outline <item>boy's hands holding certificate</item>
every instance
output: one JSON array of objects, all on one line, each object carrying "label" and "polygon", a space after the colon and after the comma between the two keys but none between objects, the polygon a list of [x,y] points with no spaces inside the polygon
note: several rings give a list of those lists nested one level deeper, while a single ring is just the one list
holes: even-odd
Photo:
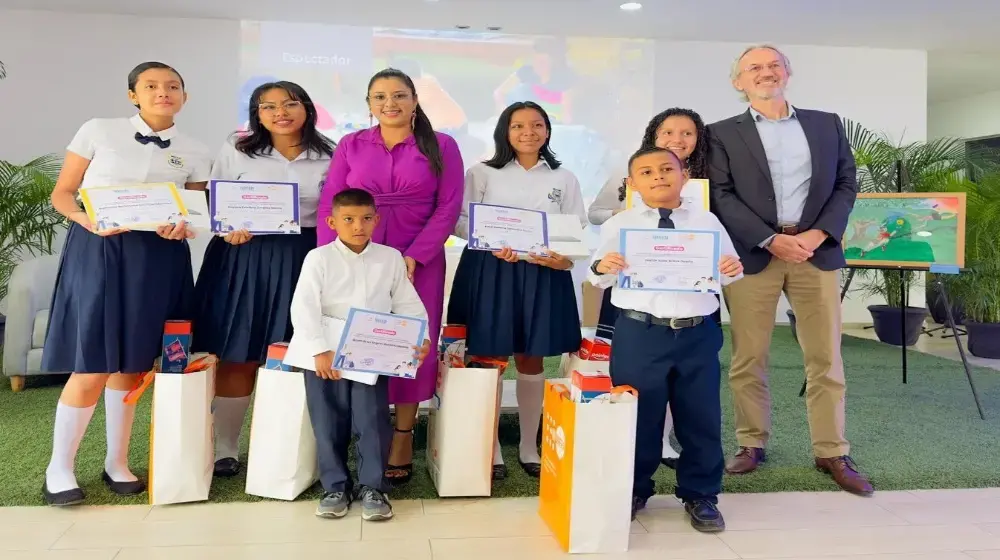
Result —
[{"label": "boy's hands holding certificate", "polygon": [[341,372],[333,368],[335,354],[332,351],[328,351],[315,356],[315,372],[318,377],[329,380],[337,380],[341,379]]}]

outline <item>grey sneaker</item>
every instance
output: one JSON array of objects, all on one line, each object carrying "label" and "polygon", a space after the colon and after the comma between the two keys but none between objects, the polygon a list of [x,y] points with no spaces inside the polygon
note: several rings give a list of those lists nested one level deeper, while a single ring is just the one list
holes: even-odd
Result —
[{"label": "grey sneaker", "polygon": [[379,521],[388,520],[393,517],[393,513],[391,505],[385,494],[375,489],[366,487],[361,490],[359,498],[362,502],[362,519],[366,521]]},{"label": "grey sneaker", "polygon": [[340,492],[329,492],[324,494],[316,510],[315,515],[324,518],[342,518],[348,513],[351,502],[350,493]]}]

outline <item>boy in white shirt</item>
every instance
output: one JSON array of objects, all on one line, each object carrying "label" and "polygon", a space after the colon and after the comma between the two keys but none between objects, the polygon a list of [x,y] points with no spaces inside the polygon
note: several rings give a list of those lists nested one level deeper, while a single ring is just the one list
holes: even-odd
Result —
[{"label": "boy in white shirt", "polygon": [[[427,319],[426,310],[408,277],[404,259],[397,249],[370,242],[378,220],[373,195],[361,189],[348,189],[334,196],[332,213],[326,222],[339,236],[334,242],[312,250],[305,257],[290,309],[294,333],[290,344],[309,349],[315,360],[314,371],[306,371],[305,382],[307,404],[316,439],[320,478],[324,493],[315,515],[327,518],[340,518],[347,514],[354,498],[362,500],[362,519],[371,521],[386,520],[393,516],[392,508],[385,494],[390,489],[383,475],[387,466],[392,430],[388,398],[388,377],[379,376],[374,386],[342,378],[334,367],[335,349],[327,341],[323,324],[324,317],[346,320],[350,307]],[[360,487],[355,494],[347,462],[353,428],[358,437],[358,482]],[[421,363],[429,351],[430,342],[426,340],[415,356]]]},{"label": "boy in white shirt", "polygon": [[742,267],[727,231],[712,213],[683,204],[679,194],[685,181],[682,162],[671,151],[658,148],[637,151],[629,160],[629,185],[640,194],[647,208],[634,208],[618,213],[601,227],[601,246],[594,258],[589,279],[595,286],[612,289],[611,302],[622,311],[615,325],[610,361],[611,378],[615,385],[629,385],[639,391],[632,518],[655,492],[652,477],[660,463],[666,405],[672,410],[675,433],[682,448],[676,467],[677,480],[676,495],[682,501],[695,529],[705,532],[720,532],[726,527],[717,505],[717,495],[721,492],[724,464],[721,434],[720,364],[718,355],[723,343],[722,331],[711,315],[720,307],[713,293],[651,291],[617,288],[617,275],[629,265],[618,251],[622,228],[714,230],[721,233],[721,258],[718,264],[724,286],[742,277]]}]

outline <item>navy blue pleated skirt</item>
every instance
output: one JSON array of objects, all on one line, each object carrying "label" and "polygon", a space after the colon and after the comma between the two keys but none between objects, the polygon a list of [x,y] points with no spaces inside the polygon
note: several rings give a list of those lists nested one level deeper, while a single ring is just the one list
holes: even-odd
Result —
[{"label": "navy blue pleated skirt", "polygon": [[620,313],[620,310],[611,301],[612,288],[606,288],[603,293],[602,301],[599,313],[598,324],[596,332],[596,336],[609,341],[613,339],[615,324]]},{"label": "navy blue pleated skirt", "polygon": [[448,323],[467,325],[467,352],[471,355],[495,357],[508,357],[514,354],[536,357],[555,356],[579,350],[581,342],[580,319],[571,272],[555,270],[526,262],[509,263],[499,259],[489,252],[465,249],[462,254],[454,279],[448,307]]},{"label": "navy blue pleated skirt", "polygon": [[263,361],[269,344],[289,341],[292,333],[290,314],[290,304],[306,254],[317,246],[316,228],[303,228],[300,235],[260,235],[241,245],[231,245],[218,236],[209,243],[195,288],[194,351],[214,353],[221,361],[240,363]]},{"label": "navy blue pleated skirt", "polygon": [[151,232],[136,231],[103,237],[94,234],[74,223],[69,229],[62,253],[52,301],[41,367],[48,372],[104,373],[138,373],[150,370],[161,352],[164,323],[168,320],[190,320],[193,289],[193,276],[190,251],[187,242],[166,240]]}]

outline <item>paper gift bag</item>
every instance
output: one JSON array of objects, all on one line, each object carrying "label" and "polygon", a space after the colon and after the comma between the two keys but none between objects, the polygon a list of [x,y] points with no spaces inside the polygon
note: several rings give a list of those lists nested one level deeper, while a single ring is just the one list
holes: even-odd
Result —
[{"label": "paper gift bag", "polygon": [[149,504],[162,505],[208,500],[214,465],[212,414],[211,405],[214,395],[215,355],[194,355],[184,373],[168,373],[158,371],[158,364],[140,380],[140,385],[125,397],[126,402],[135,402],[150,385],[154,386],[150,428],[148,487]]},{"label": "paper gift bag", "polygon": [[587,338],[583,340],[579,351],[562,355],[560,365],[560,377],[571,378],[574,371],[584,374],[610,374],[610,345],[595,338]]},{"label": "paper gift bag", "polygon": [[304,373],[300,371],[285,371],[262,368],[258,370],[250,434],[249,455],[246,469],[247,477],[245,490],[247,494],[282,500],[294,500],[319,479],[317,459],[316,440],[312,427],[306,402]]},{"label": "paper gift bag", "polygon": [[429,413],[427,461],[428,471],[439,496],[444,497],[487,497],[491,495],[493,442],[496,426],[496,406],[500,371],[496,369],[456,368],[440,363],[438,383]]},{"label": "paper gift bag", "polygon": [[637,403],[637,394],[629,387],[615,387],[608,400],[595,400],[588,403],[574,403],[565,384],[548,380],[545,387],[543,410],[542,459],[539,513],[556,538],[563,550],[570,553],[614,553],[627,551],[630,533]]}]

